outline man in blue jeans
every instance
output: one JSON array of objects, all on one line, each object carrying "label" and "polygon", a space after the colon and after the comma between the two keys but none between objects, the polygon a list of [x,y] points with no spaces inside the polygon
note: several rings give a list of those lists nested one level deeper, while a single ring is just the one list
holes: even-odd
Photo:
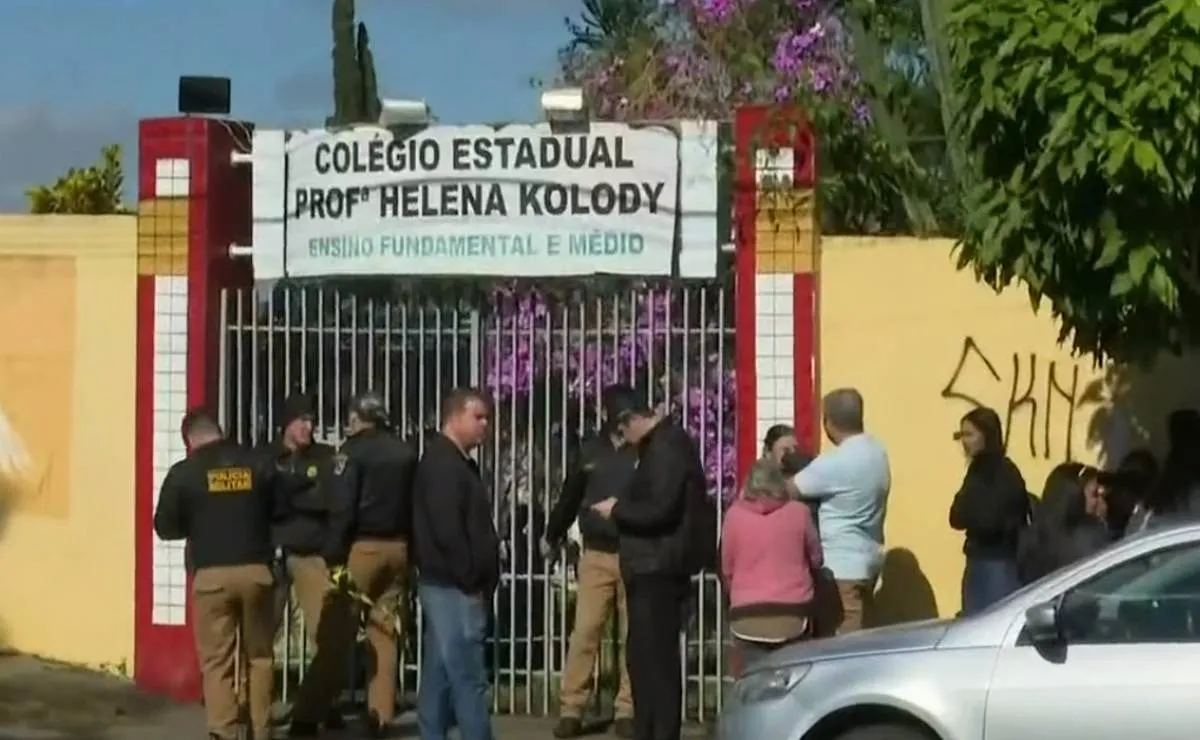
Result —
[{"label": "man in blue jeans", "polygon": [[488,701],[488,680],[485,664],[485,641],[493,594],[499,582],[500,545],[487,492],[477,463],[468,455],[485,440],[490,409],[485,394],[473,389],[455,389],[443,400],[441,433],[428,438],[415,476],[413,506],[413,536],[418,576],[418,595],[425,619],[424,657],[418,700],[418,723],[421,740],[445,740],[452,724],[457,725],[461,740],[493,740]]}]

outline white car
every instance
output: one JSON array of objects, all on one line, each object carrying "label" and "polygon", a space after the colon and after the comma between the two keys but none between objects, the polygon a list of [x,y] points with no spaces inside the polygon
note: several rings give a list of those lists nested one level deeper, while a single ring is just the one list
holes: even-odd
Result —
[{"label": "white car", "polygon": [[894,626],[790,646],[752,667],[727,698],[717,733],[725,740],[1183,740],[1200,736],[1200,524],[1188,524],[1128,539],[1026,587],[975,616]]}]

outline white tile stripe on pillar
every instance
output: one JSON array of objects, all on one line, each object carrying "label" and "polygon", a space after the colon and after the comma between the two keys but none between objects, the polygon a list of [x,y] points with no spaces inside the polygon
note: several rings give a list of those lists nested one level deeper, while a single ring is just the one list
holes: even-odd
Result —
[{"label": "white tile stripe on pillar", "polygon": [[[161,485],[170,466],[185,456],[186,451],[179,432],[179,424],[187,406],[187,322],[188,288],[186,276],[156,276],[155,281],[154,347],[153,504],[157,506]],[[164,542],[154,534],[153,561],[153,598],[152,623],[162,625],[182,625],[186,623],[186,574],[183,542]]]},{"label": "white tile stripe on pillar", "polygon": [[190,163],[188,159],[163,158],[155,160],[155,197],[161,198],[172,197],[188,197],[190,193]]},{"label": "white tile stripe on pillar", "polygon": [[755,335],[758,439],[762,440],[768,428],[776,424],[794,425],[795,396],[794,301],[794,280],[791,274],[760,274],[756,275],[755,289],[756,313]]}]

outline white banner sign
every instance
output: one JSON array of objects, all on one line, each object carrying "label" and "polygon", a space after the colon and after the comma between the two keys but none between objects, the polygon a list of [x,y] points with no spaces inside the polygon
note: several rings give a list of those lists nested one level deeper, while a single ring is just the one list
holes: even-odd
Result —
[{"label": "white banner sign", "polygon": [[715,276],[719,240],[716,227],[718,147],[716,123],[683,122],[671,125],[638,127],[612,123],[592,123],[584,133],[555,133],[547,126],[439,126],[402,138],[381,127],[365,126],[339,131],[255,131],[253,141],[254,272],[257,279],[343,275],[559,276],[605,274],[648,276],[672,274],[678,244],[678,274],[683,277]]}]

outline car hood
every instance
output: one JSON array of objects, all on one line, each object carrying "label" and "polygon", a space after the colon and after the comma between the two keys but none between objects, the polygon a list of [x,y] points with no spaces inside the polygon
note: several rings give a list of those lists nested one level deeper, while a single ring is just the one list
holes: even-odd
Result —
[{"label": "car hood", "polygon": [[774,652],[756,667],[766,667],[845,658],[870,654],[925,650],[936,647],[947,632],[953,619],[934,619],[860,631],[842,636],[796,643]]}]

